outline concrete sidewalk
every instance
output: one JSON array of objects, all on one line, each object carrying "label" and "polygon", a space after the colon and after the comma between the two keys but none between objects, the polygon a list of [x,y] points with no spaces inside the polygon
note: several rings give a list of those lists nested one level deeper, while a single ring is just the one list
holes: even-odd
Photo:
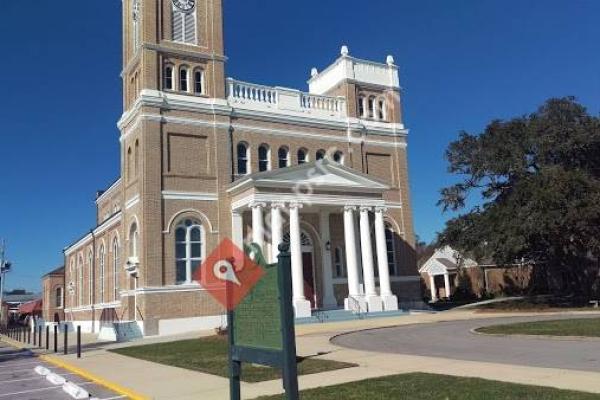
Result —
[{"label": "concrete sidewalk", "polygon": [[[474,377],[518,383],[540,385],[558,388],[600,393],[600,373],[507,365],[395,354],[374,353],[341,348],[330,343],[330,338],[335,335],[352,331],[402,325],[430,323],[478,318],[494,318],[506,316],[537,314],[502,314],[498,313],[486,314],[468,311],[421,314],[383,319],[359,320],[317,325],[297,326],[297,343],[299,355],[306,356],[320,354],[319,358],[356,363],[359,367],[298,377],[301,389],[306,389],[389,375],[413,372],[424,372],[460,376]],[[131,344],[105,345],[100,348],[86,352],[80,361],[73,356],[62,356],[64,361],[153,399],[185,400],[202,398],[220,400],[229,398],[228,379],[206,374],[135,359],[108,352],[109,348],[199,337],[199,333],[168,338],[153,338]],[[263,395],[283,393],[280,380],[267,382],[242,384],[243,398],[250,399]],[[575,317],[581,313],[569,313]]]}]

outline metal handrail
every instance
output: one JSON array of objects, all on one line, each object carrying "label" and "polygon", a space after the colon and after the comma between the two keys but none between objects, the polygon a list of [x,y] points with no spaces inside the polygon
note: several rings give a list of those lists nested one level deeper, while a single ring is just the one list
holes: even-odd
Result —
[{"label": "metal handrail", "polygon": [[366,309],[364,310],[362,309],[360,301],[356,298],[352,296],[348,296],[348,299],[351,304],[351,309],[353,314],[357,315],[359,319],[364,319],[366,316],[367,311]]}]

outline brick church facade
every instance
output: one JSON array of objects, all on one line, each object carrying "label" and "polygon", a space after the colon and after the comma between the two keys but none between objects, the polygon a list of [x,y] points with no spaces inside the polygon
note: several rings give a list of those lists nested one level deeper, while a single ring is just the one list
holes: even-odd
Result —
[{"label": "brick church facade", "polygon": [[399,309],[422,297],[416,263],[407,166],[407,132],[402,117],[398,68],[391,56],[382,64],[352,57],[345,45],[338,59],[323,71],[312,70],[308,92],[225,79],[222,0],[123,0],[123,114],[120,120],[121,177],[96,198],[97,219],[95,228],[65,250],[64,318],[87,331],[98,331],[102,320],[136,321],[144,335],[160,335],[214,327],[223,324],[223,310],[193,278],[195,270],[222,240],[229,237],[239,246],[245,241],[258,243],[271,260],[276,259],[278,242],[291,243],[294,304],[297,318],[310,316],[312,309],[343,308],[375,312]]}]

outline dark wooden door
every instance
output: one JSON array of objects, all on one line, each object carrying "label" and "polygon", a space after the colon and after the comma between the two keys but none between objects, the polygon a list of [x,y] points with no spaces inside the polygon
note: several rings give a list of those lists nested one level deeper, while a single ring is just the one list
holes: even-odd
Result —
[{"label": "dark wooden door", "polygon": [[312,253],[303,253],[302,257],[303,261],[304,287],[305,295],[306,299],[310,301],[312,309],[316,308],[314,281],[313,261],[313,257]]}]

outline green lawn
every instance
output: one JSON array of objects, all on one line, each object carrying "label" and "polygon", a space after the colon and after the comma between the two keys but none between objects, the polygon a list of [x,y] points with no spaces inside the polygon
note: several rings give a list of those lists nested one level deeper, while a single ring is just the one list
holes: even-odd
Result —
[{"label": "green lawn", "polygon": [[573,336],[600,337],[600,318],[589,318],[585,319],[575,319],[535,322],[492,326],[481,328],[476,331],[491,334],[510,334],[539,335],[564,336]]},{"label": "green lawn", "polygon": [[[448,376],[414,373],[367,380],[341,385],[303,391],[301,395],[301,400],[362,400],[366,399],[383,400],[596,400],[600,399],[599,395],[532,386],[520,385],[480,379],[452,377]],[[284,396],[260,397],[259,400],[281,400]]]},{"label": "green lawn", "polygon": [[[172,366],[198,371],[225,377],[229,377],[228,362],[228,346],[226,337],[210,337],[206,338],[154,344],[111,350],[116,353],[123,355]],[[300,375],[311,374],[345,368],[355,367],[355,364],[309,358],[299,359],[298,370]],[[258,382],[281,378],[279,371],[271,368],[244,364],[242,371],[242,380],[249,382]]]}]

